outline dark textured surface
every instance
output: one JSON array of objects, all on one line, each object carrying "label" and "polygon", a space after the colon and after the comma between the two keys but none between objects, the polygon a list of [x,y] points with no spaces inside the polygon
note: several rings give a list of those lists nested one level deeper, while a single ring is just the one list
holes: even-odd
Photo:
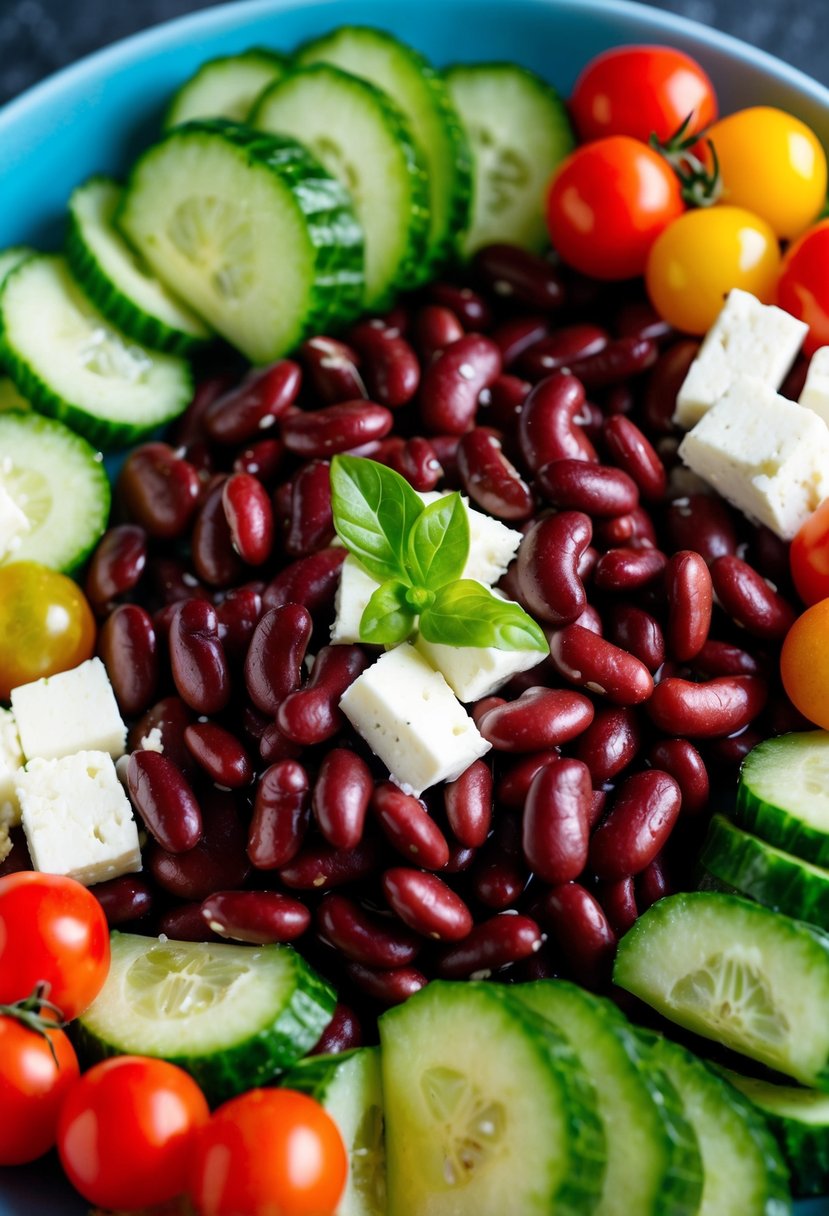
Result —
[{"label": "dark textured surface", "polygon": [[[0,103],[57,69],[97,48],[136,31],[187,12],[211,6],[214,0],[0,0]],[[829,84],[829,65],[826,52],[826,28],[827,0],[663,0],[657,5],[742,37],[746,41],[768,50]],[[410,3],[414,0],[394,0],[398,3]]]}]

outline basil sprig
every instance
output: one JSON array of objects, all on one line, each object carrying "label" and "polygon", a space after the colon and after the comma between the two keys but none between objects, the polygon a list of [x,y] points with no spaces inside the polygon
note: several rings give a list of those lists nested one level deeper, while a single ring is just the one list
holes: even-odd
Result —
[{"label": "basil sprig", "polygon": [[451,646],[537,651],[546,655],[549,648],[541,628],[515,603],[504,601],[479,583],[461,577],[470,549],[469,515],[459,493],[452,493],[427,506],[403,477],[387,467],[365,458],[337,455],[331,462],[332,515],[338,536],[364,569],[380,583],[365,609],[360,624],[361,641],[390,646],[406,640],[418,629],[426,640]]}]

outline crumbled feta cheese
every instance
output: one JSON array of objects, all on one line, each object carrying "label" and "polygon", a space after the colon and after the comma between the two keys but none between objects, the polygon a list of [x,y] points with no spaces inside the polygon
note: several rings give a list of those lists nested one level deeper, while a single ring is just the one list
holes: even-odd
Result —
[{"label": "crumbled feta cheese", "polygon": [[11,691],[11,702],[16,720],[23,752],[27,760],[37,757],[49,759],[69,755],[83,750],[106,751],[115,759],[126,750],[126,730],[104,665],[99,658],[93,658],[68,671],[20,686]]},{"label": "crumbled feta cheese", "polygon": [[0,481],[0,561],[14,553],[15,549],[19,547],[22,537],[29,531],[31,526],[28,517]]},{"label": "crumbled feta cheese", "polygon": [[736,380],[729,390],[685,437],[678,451],[682,460],[725,498],[753,520],[765,525],[788,541],[829,492],[829,429],[814,412],[777,394],[763,382],[746,375]]},{"label": "crumbled feta cheese", "polygon": [[814,411],[829,425],[829,346],[824,346],[815,351],[810,362],[805,383],[799,398],[799,404]]},{"label": "crumbled feta cheese", "polygon": [[23,826],[33,864],[37,870],[71,877],[88,886],[142,868],[137,827],[130,804],[118,779],[112,757],[105,751],[87,750],[55,759],[33,759],[19,772],[16,785],[21,808]]},{"label": "crumbled feta cheese", "polygon": [[164,750],[163,737],[160,727],[154,725],[146,736],[142,737],[138,747],[142,750],[152,751],[163,755]]},{"label": "crumbled feta cheese", "polygon": [[483,739],[472,719],[461,705],[443,678],[411,644],[404,643],[385,653],[353,682],[340,701],[340,707],[353,726],[387,767],[393,780],[403,788],[416,794],[439,782],[455,780],[473,761],[490,750],[490,744]]},{"label": "crumbled feta cheese", "polygon": [[15,789],[15,782],[18,771],[23,765],[24,761],[15,720],[11,710],[0,709],[0,829],[16,826],[20,821],[19,805]]},{"label": "crumbled feta cheese", "polygon": [[689,429],[726,393],[737,378],[744,374],[755,377],[777,390],[791,367],[808,331],[808,326],[777,307],[764,305],[749,293],[735,288],[729,294],[722,310],[703,342],[678,393],[674,422]]}]

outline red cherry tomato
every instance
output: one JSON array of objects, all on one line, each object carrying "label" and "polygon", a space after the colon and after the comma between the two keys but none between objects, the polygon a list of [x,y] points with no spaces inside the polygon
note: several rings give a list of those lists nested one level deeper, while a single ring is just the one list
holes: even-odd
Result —
[{"label": "red cherry tomato", "polygon": [[46,1031],[48,1038],[23,1024],[13,1016],[0,1016],[0,1166],[23,1164],[35,1160],[51,1148],[55,1142],[59,1114],[65,1097],[79,1077],[79,1067],[75,1052],[65,1033],[57,1028]]},{"label": "red cherry tomato", "polygon": [[108,926],[100,904],[86,888],[70,878],[29,871],[20,871],[0,879],[0,1004],[9,1004],[29,996],[40,982],[48,984],[47,996],[61,1011],[66,1021],[72,1020],[90,1004],[101,989],[108,973],[110,953]]},{"label": "red cherry tomato", "polygon": [[791,543],[790,552],[790,564],[793,582],[800,598],[809,606],[829,597],[829,500],[825,500],[801,527]]},{"label": "red cherry tomato", "polygon": [[710,79],[698,63],[683,52],[664,46],[629,46],[611,50],[599,55],[588,64],[577,80],[571,100],[571,113],[580,138],[584,142],[612,135],[628,135],[646,143],[653,132],[660,141],[668,140],[680,127],[689,115],[693,116],[687,131],[688,136],[697,133],[716,119],[718,111],[716,95]]},{"label": "red cherry tomato", "polygon": [[547,202],[547,222],[552,244],[564,261],[588,275],[605,280],[626,279],[643,273],[652,243],[668,224],[684,212],[679,182],[666,161],[646,145],[627,136],[611,136],[579,148],[564,161],[552,179]]},{"label": "red cherry tomato", "polygon": [[200,1216],[259,1216],[266,1211],[270,1216],[334,1216],[344,1188],[347,1174],[347,1155],[337,1126],[319,1103],[297,1091],[259,1088],[221,1105],[198,1139],[192,1176],[192,1198]]},{"label": "red cherry tomato", "polygon": [[183,1070],[163,1060],[123,1055],[100,1063],[85,1073],[67,1097],[60,1114],[57,1142],[61,1163],[72,1185],[91,1203],[103,1208],[132,1210],[164,1203],[186,1191],[190,1164],[199,1129],[210,1119],[207,1101],[195,1081]]},{"label": "red cherry tomato", "polygon": [[810,328],[804,344],[804,352],[811,355],[819,346],[829,345],[829,219],[825,219],[811,228],[791,245],[784,257],[777,292],[777,303],[785,310],[808,324]]}]

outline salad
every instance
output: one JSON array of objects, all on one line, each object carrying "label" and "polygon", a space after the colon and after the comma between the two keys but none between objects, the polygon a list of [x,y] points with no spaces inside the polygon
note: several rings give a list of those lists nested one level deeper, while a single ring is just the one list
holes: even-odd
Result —
[{"label": "salad", "polygon": [[162,129],[123,182],[96,176],[70,197],[63,252],[0,251],[0,1143],[0,1166],[35,1161],[55,1145],[66,1177],[95,1211],[211,1216],[694,1215],[784,1216],[794,1196],[829,1194],[829,805],[829,660],[822,645],[829,602],[829,230],[825,150],[802,121],[765,105],[723,116],[703,68],[671,47],[620,47],[587,63],[567,104],[537,75],[512,62],[436,68],[387,32],[343,26],[290,51],[259,48],[208,62],[171,99]]}]

